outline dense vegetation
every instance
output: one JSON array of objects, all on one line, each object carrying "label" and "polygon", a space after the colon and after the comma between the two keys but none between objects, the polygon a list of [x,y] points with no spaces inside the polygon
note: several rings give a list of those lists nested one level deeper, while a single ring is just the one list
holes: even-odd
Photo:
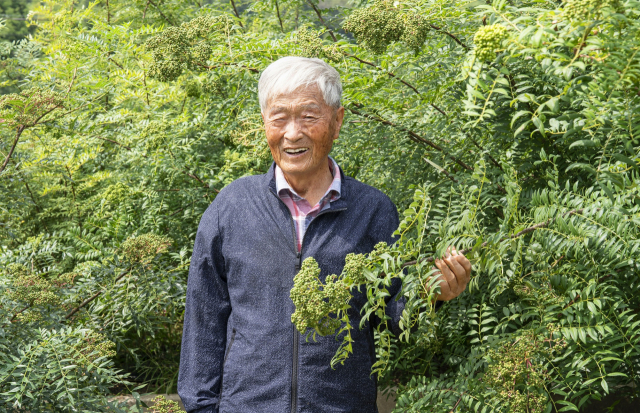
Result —
[{"label": "dense vegetation", "polygon": [[[354,286],[365,282],[370,298],[364,317],[383,314],[385,287],[393,277],[402,277],[408,302],[400,337],[378,324],[376,372],[382,385],[398,385],[398,411],[541,412],[576,410],[610,393],[635,397],[640,366],[640,284],[638,280],[640,152],[640,2],[633,0],[494,0],[355,1],[346,8],[321,8],[315,0],[216,1],[150,0],[44,0],[33,9],[34,38],[2,48],[0,118],[0,408],[34,411],[123,411],[106,400],[111,392],[145,390],[172,391],[175,386],[189,256],[200,216],[222,187],[240,176],[265,172],[270,164],[256,94],[258,74],[273,60],[286,55],[321,56],[342,73],[347,120],[333,154],[346,173],[385,191],[403,212],[399,243],[387,250],[356,259],[343,276],[332,280]],[[430,297],[436,290],[424,288],[432,267],[430,259],[452,244],[465,248],[475,265],[469,290],[434,313]]]}]

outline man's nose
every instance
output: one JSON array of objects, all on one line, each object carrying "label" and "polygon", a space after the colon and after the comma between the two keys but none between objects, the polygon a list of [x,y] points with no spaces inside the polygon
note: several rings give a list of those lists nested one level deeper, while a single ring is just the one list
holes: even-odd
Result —
[{"label": "man's nose", "polygon": [[296,141],[302,138],[303,136],[300,119],[292,118],[287,124],[284,131],[284,138],[290,141]]}]

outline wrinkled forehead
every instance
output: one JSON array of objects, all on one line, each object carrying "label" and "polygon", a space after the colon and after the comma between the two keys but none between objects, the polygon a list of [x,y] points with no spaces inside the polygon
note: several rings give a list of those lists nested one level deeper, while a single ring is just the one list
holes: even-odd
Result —
[{"label": "wrinkled forehead", "polygon": [[310,84],[301,86],[293,90],[283,90],[268,97],[266,107],[264,113],[270,113],[276,111],[294,111],[307,109],[324,110],[333,108],[326,104],[322,93],[316,84]]}]

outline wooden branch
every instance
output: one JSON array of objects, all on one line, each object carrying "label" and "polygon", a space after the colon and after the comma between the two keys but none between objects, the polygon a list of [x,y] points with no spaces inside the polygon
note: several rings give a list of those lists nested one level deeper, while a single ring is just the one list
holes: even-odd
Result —
[{"label": "wooden branch", "polygon": [[355,109],[348,107],[347,109],[353,113],[360,116],[368,118],[393,127],[403,131],[407,133],[416,140],[417,140],[433,148],[447,156],[459,165],[465,169],[470,171],[474,170],[471,167],[458,158],[452,155],[449,155],[443,148],[429,140],[406,128],[379,117],[363,113]]},{"label": "wooden branch", "polygon": [[198,63],[194,63],[198,66],[209,70],[217,68],[223,66],[236,66],[250,71],[254,73],[260,73],[260,70],[256,68],[248,67],[243,65],[239,65],[234,63],[228,62],[224,62],[216,65],[210,66],[205,65]]},{"label": "wooden branch", "polygon": [[[533,232],[538,229],[547,227],[555,220],[552,218],[544,222],[536,224],[530,227],[524,229],[515,234],[501,238],[498,243],[504,242],[503,241],[515,239],[527,234]],[[428,257],[417,260],[414,260],[406,262],[401,265],[401,268],[418,264],[424,262],[433,262],[435,259],[435,257]],[[576,209],[567,212],[562,215],[564,217],[582,213],[585,209]],[[474,248],[470,248],[466,249],[463,249],[457,252],[463,255],[472,251]],[[490,242],[485,242],[481,244],[480,248],[486,247]]]},{"label": "wooden branch", "polygon": [[177,25],[169,19],[163,14],[161,10],[152,0],[148,0],[148,2],[154,6],[158,12],[170,25],[175,26]]},{"label": "wooden branch", "polygon": [[240,16],[236,7],[234,0],[230,0],[231,3],[233,8],[234,13],[239,20],[239,23],[241,27],[244,27],[240,18]]},{"label": "wooden branch", "polygon": [[275,6],[277,14],[277,15],[281,29],[281,30],[283,33],[285,32],[279,9],[278,0],[275,0]]},{"label": "wooden branch", "polygon": [[333,32],[329,27],[323,18],[320,11],[312,1],[313,0],[307,0],[307,1],[311,6],[316,13],[319,19],[328,31],[334,42],[338,40]]},{"label": "wooden branch", "polygon": [[0,168],[0,174],[3,172],[9,162],[10,159],[16,147],[22,133],[26,127],[24,126],[19,126],[17,130],[16,136],[8,154],[5,160]]},{"label": "wooden branch", "polygon": [[429,24],[430,27],[435,30],[447,35],[448,36],[452,38],[452,39],[466,50],[469,50],[469,47],[459,40],[456,36],[451,33],[446,31],[439,27],[432,24]]},{"label": "wooden branch", "polygon": [[[88,298],[66,315],[64,319],[69,319],[81,309],[93,301],[101,295],[105,290],[102,290],[97,292],[92,296]],[[116,283],[131,271],[128,269],[118,275],[114,281],[114,285]]]}]

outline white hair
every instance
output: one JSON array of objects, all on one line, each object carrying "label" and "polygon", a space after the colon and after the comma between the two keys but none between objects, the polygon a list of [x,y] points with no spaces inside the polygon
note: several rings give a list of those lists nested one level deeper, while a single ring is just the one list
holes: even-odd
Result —
[{"label": "white hair", "polygon": [[339,74],[332,66],[320,59],[289,56],[279,59],[268,66],[261,74],[258,85],[258,94],[261,111],[265,110],[269,101],[276,96],[290,93],[301,87],[308,87],[316,84],[320,90],[326,104],[336,108],[341,106],[340,101],[342,93],[342,87]]}]

